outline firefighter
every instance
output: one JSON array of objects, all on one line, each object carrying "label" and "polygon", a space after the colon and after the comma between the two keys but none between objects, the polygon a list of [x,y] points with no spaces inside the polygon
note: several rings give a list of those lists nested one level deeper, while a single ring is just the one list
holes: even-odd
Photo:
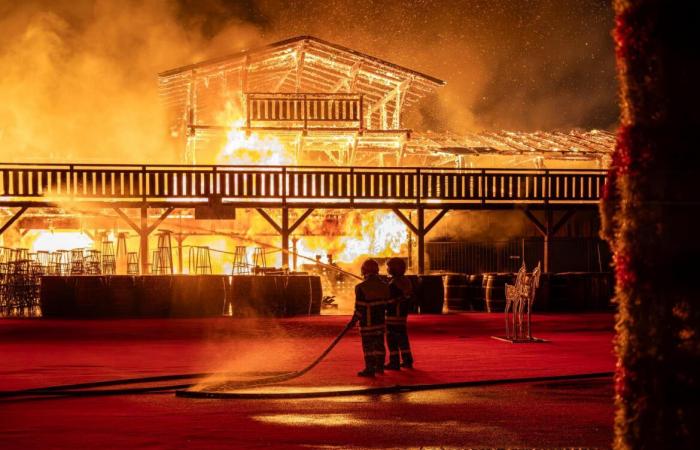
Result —
[{"label": "firefighter", "polygon": [[365,365],[365,369],[359,372],[357,376],[372,377],[377,373],[384,373],[385,349],[384,344],[386,303],[389,298],[389,287],[379,276],[379,266],[375,260],[369,259],[361,265],[361,272],[364,280],[355,287],[355,317],[359,322]]},{"label": "firefighter", "polygon": [[400,367],[413,368],[413,358],[411,353],[407,331],[407,317],[410,306],[413,301],[413,290],[410,280],[405,276],[406,264],[402,258],[391,258],[387,263],[387,272],[391,276],[390,285],[390,298],[387,305],[386,322],[386,340],[389,353],[389,363],[384,367],[388,370],[400,370]]}]

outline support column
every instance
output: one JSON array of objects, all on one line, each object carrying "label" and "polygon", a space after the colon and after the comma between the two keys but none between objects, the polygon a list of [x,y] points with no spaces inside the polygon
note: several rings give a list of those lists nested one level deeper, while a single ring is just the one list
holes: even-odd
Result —
[{"label": "support column", "polygon": [[178,233],[180,234],[175,235],[176,243],[177,241],[178,261],[178,273],[181,274],[183,273],[183,245],[182,245],[187,236],[182,234],[183,233]]},{"label": "support column", "polygon": [[282,250],[282,267],[289,269],[289,236],[290,232],[289,227],[289,213],[288,208],[284,207],[282,210],[282,221],[281,228]]},{"label": "support column", "polygon": [[450,209],[443,209],[425,226],[424,209],[419,207],[417,210],[417,225],[414,225],[411,220],[404,215],[399,209],[393,209],[393,211],[402,222],[404,222],[411,232],[416,235],[417,243],[418,274],[423,274],[425,271],[425,237]]},{"label": "support column", "polygon": [[175,208],[171,207],[167,208],[161,215],[152,225],[148,226],[147,220],[148,218],[148,206],[144,203],[140,208],[140,224],[138,225],[133,222],[120,208],[114,208],[115,212],[139,235],[140,241],[139,251],[140,253],[141,273],[145,275],[148,271],[148,237],[169,215]]},{"label": "support column", "polygon": [[423,274],[425,270],[425,240],[424,211],[422,208],[418,208],[417,213],[417,250],[418,272],[419,274]]},{"label": "support column", "polygon": [[147,222],[147,213],[148,209],[147,206],[142,206],[140,209],[140,230],[138,231],[140,239],[140,247],[139,245],[140,252],[141,274],[148,274],[148,253],[149,249],[148,242],[148,238],[150,233],[148,229]]},{"label": "support column", "polygon": [[280,234],[282,242],[281,248],[282,250],[282,266],[289,268],[289,237],[300,224],[313,212],[312,208],[306,210],[290,227],[289,222],[289,208],[283,207],[281,211],[281,226],[261,208],[257,209],[258,213]]},{"label": "support column", "polygon": [[549,256],[550,246],[550,238],[554,236],[573,215],[577,211],[574,209],[568,209],[556,223],[553,223],[554,211],[548,208],[544,210],[544,224],[535,216],[533,212],[526,208],[522,210],[522,211],[535,226],[542,235],[543,237],[543,272],[547,273],[550,272],[550,260]]},{"label": "support column", "polygon": [[292,241],[292,270],[296,272],[298,265],[297,267],[298,262],[297,247],[298,238],[293,236]]}]

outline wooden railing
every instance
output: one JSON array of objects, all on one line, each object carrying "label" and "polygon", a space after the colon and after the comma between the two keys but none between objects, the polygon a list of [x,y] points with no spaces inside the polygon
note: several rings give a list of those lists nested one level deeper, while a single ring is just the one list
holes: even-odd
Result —
[{"label": "wooden railing", "polygon": [[[362,96],[357,94],[309,94],[249,93],[246,97],[247,112],[246,117],[246,128],[282,129],[297,128],[303,129],[314,128],[340,128],[362,129],[363,100]],[[284,123],[284,126],[274,126],[280,122]]]},{"label": "wooden railing", "polygon": [[322,206],[326,203],[361,207],[365,204],[410,205],[425,205],[485,203],[596,203],[601,196],[605,177],[605,171],[585,170],[541,170],[381,168],[271,166],[175,166],[12,164],[0,164],[0,203],[80,201],[170,201],[174,202],[203,201],[214,198],[230,202],[268,202],[272,206],[300,202]]}]

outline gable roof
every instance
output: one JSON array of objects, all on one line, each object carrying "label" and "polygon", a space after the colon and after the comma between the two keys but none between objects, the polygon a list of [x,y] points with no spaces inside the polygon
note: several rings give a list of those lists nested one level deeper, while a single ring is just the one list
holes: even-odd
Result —
[{"label": "gable roof", "polygon": [[190,83],[202,81],[206,86],[221,80],[230,88],[248,92],[313,93],[351,92],[363,95],[367,106],[372,109],[385,108],[387,116],[391,117],[396,107],[407,108],[446,83],[429,75],[311,36],[299,36],[261,47],[172,69],[159,74],[160,89],[162,94],[181,103]]},{"label": "gable roof", "polygon": [[159,77],[167,77],[189,71],[221,63],[237,60],[243,60],[247,57],[269,53],[275,50],[281,50],[289,48],[293,48],[300,43],[312,43],[320,46],[324,46],[351,57],[362,59],[404,73],[425,79],[427,81],[441,86],[446,84],[446,82],[437,78],[381,59],[313,36],[307,35],[294,37],[259,47],[215,58],[210,59],[168,70],[158,74]]}]

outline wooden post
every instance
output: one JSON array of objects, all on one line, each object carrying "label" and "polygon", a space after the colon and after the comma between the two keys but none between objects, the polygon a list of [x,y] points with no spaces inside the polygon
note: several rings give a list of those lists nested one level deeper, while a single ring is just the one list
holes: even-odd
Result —
[{"label": "wooden post", "polygon": [[16,222],[24,213],[28,208],[28,206],[24,206],[19,209],[11,218],[7,220],[7,222],[0,227],[0,236]]},{"label": "wooden post", "polygon": [[289,266],[289,210],[285,206],[282,210],[281,236],[282,240],[282,268],[288,268]]},{"label": "wooden post", "polygon": [[297,246],[298,238],[293,236],[292,241],[292,270],[296,271],[297,269],[298,258],[297,257]]},{"label": "wooden post", "polygon": [[177,241],[178,259],[178,273],[181,274],[183,273],[183,245],[182,245],[187,236],[182,234],[183,233],[178,233],[180,234],[175,235],[176,243]]},{"label": "wooden post", "polygon": [[561,228],[573,215],[576,211],[576,209],[570,209],[565,212],[555,224],[553,221],[554,215],[554,211],[549,208],[545,209],[544,214],[544,224],[540,222],[530,209],[525,208],[522,211],[535,226],[542,235],[543,237],[543,271],[546,273],[550,272],[549,249],[550,251],[550,238],[556,234]]},{"label": "wooden post", "polygon": [[549,253],[550,249],[550,238],[552,234],[552,212],[549,208],[545,212],[545,222],[544,226],[545,230],[544,235],[543,263],[543,271],[548,274],[550,271]]},{"label": "wooden post", "polygon": [[418,274],[423,274],[425,270],[425,237],[424,214],[424,208],[417,208],[417,248],[418,270]]},{"label": "wooden post", "polygon": [[[412,233],[416,235],[417,241],[418,274],[423,274],[425,271],[425,237],[432,229],[445,215],[450,210],[447,208],[443,209],[431,220],[427,226],[425,225],[424,216],[424,209],[420,206],[417,210],[417,225],[414,225],[411,220],[404,215],[398,208],[393,209],[393,211],[397,216],[409,229]],[[409,248],[409,259],[410,257],[410,246]]]},{"label": "wooden post", "polygon": [[148,209],[145,205],[141,207],[140,216],[140,228],[139,232],[140,238],[140,248],[141,270],[142,275],[148,273],[148,243],[149,231],[147,221],[147,213]]}]

